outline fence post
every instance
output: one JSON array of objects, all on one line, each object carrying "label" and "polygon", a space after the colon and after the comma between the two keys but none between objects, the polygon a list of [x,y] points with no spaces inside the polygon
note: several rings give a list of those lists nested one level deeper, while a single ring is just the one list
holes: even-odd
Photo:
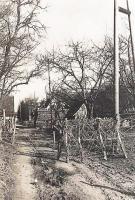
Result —
[{"label": "fence post", "polygon": [[69,150],[68,139],[68,135],[66,130],[65,135],[65,139],[66,147],[66,151],[67,155],[66,156],[66,162],[69,163]]},{"label": "fence post", "polygon": [[100,129],[100,119],[97,119],[97,132],[99,136],[101,143],[103,151],[105,161],[106,159],[107,161],[107,155],[105,146],[102,135]]},{"label": "fence post", "polygon": [[[69,163],[69,144],[68,144],[68,133],[67,133],[67,119],[65,119],[65,130],[64,130],[64,134],[65,134],[66,153],[68,154],[66,155],[66,162]],[[66,131],[65,131],[66,130]]]},{"label": "fence post", "polygon": [[80,152],[81,160],[82,163],[83,159],[83,153],[81,141],[80,134],[80,123],[79,121],[79,125],[78,129],[79,127],[78,134],[78,140]]},{"label": "fence post", "polygon": [[56,138],[55,131],[53,131],[53,138],[54,150],[55,148],[56,142]]},{"label": "fence post", "polygon": [[16,127],[16,122],[15,115],[12,119],[12,122],[13,134],[12,144],[14,144],[15,140]]},{"label": "fence post", "polygon": [[6,123],[6,118],[5,113],[5,109],[3,109],[3,124],[5,127]]},{"label": "fence post", "polygon": [[2,141],[2,121],[0,121],[0,141]]}]

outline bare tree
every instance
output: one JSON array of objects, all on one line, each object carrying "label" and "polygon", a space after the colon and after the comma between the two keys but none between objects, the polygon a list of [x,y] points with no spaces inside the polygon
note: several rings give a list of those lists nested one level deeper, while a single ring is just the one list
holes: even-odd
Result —
[{"label": "bare tree", "polygon": [[1,3],[0,14],[0,95],[6,95],[10,93],[16,86],[24,84],[28,84],[30,78],[39,75],[40,71],[39,67],[37,66],[33,68],[28,66],[28,63],[32,64],[33,57],[33,53],[35,49],[39,44],[39,40],[44,31],[45,34],[45,28],[44,24],[42,24],[38,18],[39,11],[46,9],[41,7],[41,3],[40,0],[8,0],[5,2]]},{"label": "bare tree", "polygon": [[[120,72],[120,104],[123,104],[124,99],[128,99],[127,107],[133,105],[135,106],[135,68],[133,58],[131,43],[131,37],[127,38],[121,35],[119,37],[119,50]],[[113,44],[112,39],[107,37],[104,44],[104,48],[103,52],[98,46],[97,49],[97,53],[98,51],[97,58],[97,59],[101,61],[102,59],[102,57],[105,62],[108,60],[113,60],[112,61],[106,71],[104,79],[105,81],[105,83],[107,83],[113,87],[114,83],[114,70],[113,59],[114,61],[113,54]],[[99,58],[98,54],[102,52],[100,59]]]},{"label": "bare tree", "polygon": [[130,38],[127,39],[127,38],[122,37],[120,41],[121,47],[122,51],[123,50],[120,55],[120,71],[121,85],[123,85],[123,86],[127,91],[129,95],[132,99],[132,102],[135,107],[135,104],[135,73],[135,69],[132,53],[131,51],[131,47]]},{"label": "bare tree", "polygon": [[[119,37],[119,51],[120,71],[120,96],[120,103],[121,105],[124,98],[127,98],[127,93],[128,95],[129,102],[130,106],[132,103],[135,107],[135,69],[133,58],[131,43],[131,41],[130,37],[128,38],[125,37],[121,35]],[[106,72],[106,80],[107,82],[108,80],[109,84],[113,84],[114,78],[114,69],[113,65],[110,65]],[[107,42],[106,44],[106,48],[109,52],[110,50],[113,52],[113,45],[111,37]],[[112,56],[110,53],[110,59],[112,58],[113,61],[113,54],[112,52]],[[129,106],[127,103],[127,107]],[[124,93],[122,92],[125,91]]]},{"label": "bare tree", "polygon": [[87,107],[88,117],[92,116],[93,112],[93,104],[99,90],[105,79],[105,74],[107,69],[110,64],[112,64],[112,49],[108,50],[107,45],[107,39],[105,39],[105,43],[102,47],[98,47],[94,44],[90,47],[88,46],[83,43],[75,42],[77,43],[72,42],[66,46],[66,50],[61,51],[61,50],[50,52],[45,55],[41,56],[38,60],[39,61],[39,65],[45,65],[45,69],[46,71],[48,67],[58,74],[57,84],[57,89],[64,90],[62,91],[66,90],[66,94],[69,95],[75,94],[75,93],[79,95],[79,97],[86,106]]}]

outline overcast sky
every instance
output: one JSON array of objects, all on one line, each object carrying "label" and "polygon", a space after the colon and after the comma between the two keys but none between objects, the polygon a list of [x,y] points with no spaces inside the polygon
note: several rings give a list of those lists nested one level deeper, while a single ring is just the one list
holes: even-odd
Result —
[{"label": "overcast sky", "polygon": [[[68,42],[72,40],[77,41],[88,41],[92,40],[97,43],[103,41],[105,35],[113,36],[113,0],[47,0],[43,0],[44,4],[48,4],[48,9],[46,13],[40,19],[46,24],[47,28],[47,33],[45,41],[42,45],[47,49],[51,49],[58,46],[60,47]],[[47,84],[47,80],[41,81],[43,80],[32,80],[29,85],[18,88],[19,91],[15,94],[15,107],[16,109],[20,100],[26,97],[35,96],[40,98],[40,99],[45,97],[45,85]],[[130,7],[132,19],[133,34],[135,39],[135,0],[129,0]],[[122,34],[126,32],[127,20],[126,16],[120,14],[119,30]],[[118,0],[120,6],[125,7],[126,0]]]}]

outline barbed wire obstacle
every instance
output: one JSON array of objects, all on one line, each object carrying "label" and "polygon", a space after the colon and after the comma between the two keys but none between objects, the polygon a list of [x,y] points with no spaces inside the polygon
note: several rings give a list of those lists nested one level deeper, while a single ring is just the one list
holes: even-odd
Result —
[{"label": "barbed wire obstacle", "polygon": [[[114,155],[119,153],[118,152],[120,151],[121,148],[123,154],[125,158],[127,158],[127,154],[125,148],[124,142],[123,141],[121,129],[117,130],[117,124],[115,120],[113,119],[112,118],[110,122],[109,123],[109,119],[104,119],[106,120],[100,120],[100,126],[99,124],[100,128],[99,126],[100,132],[104,135],[105,145],[107,146],[110,140],[111,144],[112,150],[112,154]],[[122,122],[120,126],[121,128],[122,126]],[[124,129],[123,130],[124,132]]]},{"label": "barbed wire obstacle", "polygon": [[115,156],[120,154],[120,150],[122,150],[122,153],[126,159],[127,157],[126,151],[125,149],[121,132],[117,133],[115,128],[115,124],[116,124],[115,120],[111,118],[101,119],[98,118],[94,119],[90,119],[92,120],[86,119],[65,120],[65,124],[62,131],[61,129],[61,136],[59,141],[58,142],[58,159],[60,158],[62,150],[62,148],[66,148],[66,158],[67,162],[69,162],[69,158],[71,154],[76,157],[77,153],[80,155],[81,162],[82,161],[84,156],[83,157],[84,152],[83,149],[86,148],[90,151],[92,152],[93,151],[102,152],[104,158],[106,161],[108,156]]}]

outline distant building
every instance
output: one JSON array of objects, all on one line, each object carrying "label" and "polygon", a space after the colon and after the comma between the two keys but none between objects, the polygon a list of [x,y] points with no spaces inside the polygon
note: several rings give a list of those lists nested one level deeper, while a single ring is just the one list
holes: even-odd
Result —
[{"label": "distant building", "polygon": [[14,96],[4,96],[6,97],[2,97],[0,100],[0,110],[2,113],[4,108],[5,110],[6,117],[7,115],[9,117],[14,115]]}]

